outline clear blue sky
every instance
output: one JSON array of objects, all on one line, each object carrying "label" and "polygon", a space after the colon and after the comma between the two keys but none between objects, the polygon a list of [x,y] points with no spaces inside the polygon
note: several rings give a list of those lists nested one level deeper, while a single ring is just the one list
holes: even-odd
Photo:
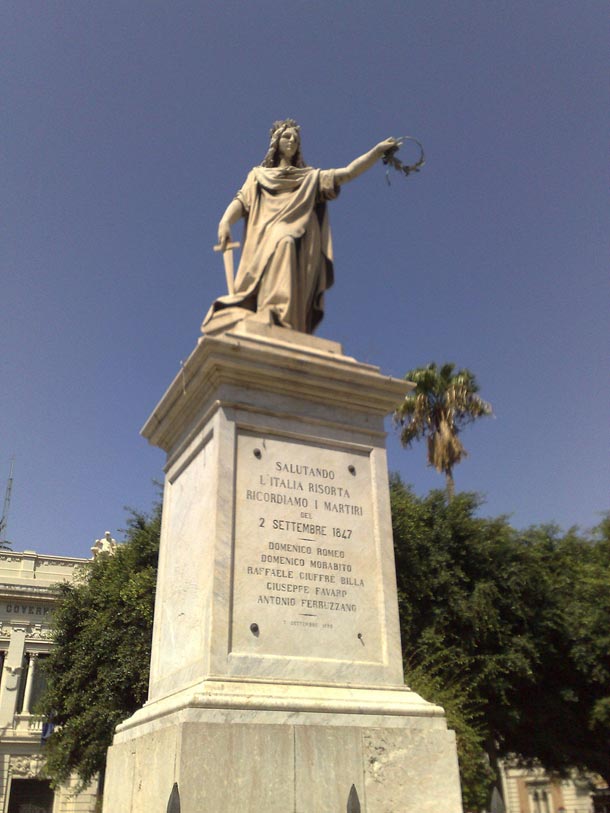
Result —
[{"label": "clear blue sky", "polygon": [[[607,2],[563,0],[363,2],[80,2],[22,2],[0,4],[0,51],[5,141],[1,156],[0,493],[4,490],[11,454],[17,457],[8,532],[14,548],[84,556],[107,528],[120,538],[127,504],[148,510],[156,493],[150,481],[161,478],[164,455],[139,437],[139,430],[197,340],[202,316],[223,287],[222,260],[211,251],[219,217],[249,169],[263,159],[272,120],[292,116],[301,122],[305,160],[318,167],[342,166],[389,135],[415,134],[425,145],[428,162],[421,174],[387,184],[381,164],[346,188],[329,209],[335,249],[336,282],[318,335],[343,342],[345,352],[397,376],[430,361],[453,361],[474,371],[497,416],[467,430],[463,438],[471,456],[455,470],[457,488],[486,494],[485,515],[510,514],[516,527],[551,521],[590,528],[608,506],[608,124]],[[422,494],[444,482],[425,465],[425,446],[404,452],[390,430],[388,463]]]}]

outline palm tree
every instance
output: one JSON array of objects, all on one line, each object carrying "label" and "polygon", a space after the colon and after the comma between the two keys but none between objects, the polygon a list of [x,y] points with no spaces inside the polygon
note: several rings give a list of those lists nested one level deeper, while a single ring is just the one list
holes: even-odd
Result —
[{"label": "palm tree", "polygon": [[463,428],[478,418],[492,414],[492,406],[477,395],[479,388],[473,373],[466,369],[453,373],[455,365],[449,362],[438,369],[436,363],[431,363],[425,367],[413,369],[406,374],[405,378],[415,384],[414,390],[407,395],[394,414],[395,421],[400,427],[400,439],[403,446],[408,447],[415,441],[426,437],[428,444],[428,463],[446,476],[447,499],[452,500],[454,492],[453,468],[467,453],[458,436]]}]

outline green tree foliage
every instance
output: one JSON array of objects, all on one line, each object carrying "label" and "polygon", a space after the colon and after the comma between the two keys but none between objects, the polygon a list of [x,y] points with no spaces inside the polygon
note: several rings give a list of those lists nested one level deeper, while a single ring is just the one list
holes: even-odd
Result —
[{"label": "green tree foliage", "polygon": [[426,437],[428,448],[428,464],[445,474],[448,500],[452,500],[454,493],[453,468],[468,454],[459,437],[461,430],[480,417],[493,414],[491,406],[477,395],[479,388],[474,374],[465,368],[454,374],[455,365],[451,363],[444,364],[439,370],[434,362],[425,367],[413,369],[404,377],[416,385],[414,390],[408,394],[395,412],[395,421],[400,427],[400,438],[403,446],[408,447],[415,441]]},{"label": "green tree foliage", "polygon": [[495,776],[485,749],[486,732],[482,712],[476,695],[463,677],[454,673],[447,654],[439,653],[419,659],[412,653],[405,665],[405,679],[408,686],[425,698],[444,707],[448,726],[456,735],[463,805],[466,811],[484,810],[490,797],[491,789]]},{"label": "green tree foliage", "polygon": [[432,492],[425,498],[416,497],[396,478],[391,487],[401,629],[406,657],[443,664],[438,674],[446,685],[467,685],[482,716],[478,730],[484,729],[487,751],[493,765],[497,757],[514,753],[526,760],[539,760],[548,770],[562,772],[574,767],[590,769],[609,779],[610,728],[607,712],[609,703],[610,551],[607,522],[597,537],[582,537],[574,531],[562,536],[555,527],[534,528],[519,534],[504,518],[484,519],[474,516],[480,501],[472,494],[459,494],[448,504],[441,492]]},{"label": "green tree foliage", "polygon": [[150,517],[134,511],[129,518],[125,544],[118,546],[115,557],[101,556],[85,566],[78,583],[61,585],[59,602],[54,614],[55,646],[46,664],[48,685],[40,705],[40,710],[53,719],[57,727],[46,745],[47,772],[54,784],[63,784],[74,771],[85,785],[98,773],[103,774],[107,749],[111,742],[115,726],[144,704],[147,693],[161,510],[157,505]]},{"label": "green tree foliage", "polygon": [[[440,491],[419,499],[397,478],[392,478],[391,491],[400,616],[407,680],[413,689],[446,709],[450,726],[456,731],[465,808],[481,811],[489,797],[497,757],[517,753],[525,760],[539,760],[549,770],[589,769],[610,779],[610,518],[606,518],[594,534],[586,537],[574,531],[564,534],[552,526],[531,528],[520,534],[503,517],[488,520],[475,516],[480,502],[473,494],[459,494],[449,503]],[[115,725],[133,713],[146,699],[161,509],[157,507],[151,517],[132,514],[126,540],[115,558],[99,558],[87,566],[78,584],[61,586],[61,599],[55,614],[56,646],[48,665],[49,686],[43,699],[44,709],[60,726],[47,745],[49,775],[60,784],[74,771],[84,783],[102,769]]]}]

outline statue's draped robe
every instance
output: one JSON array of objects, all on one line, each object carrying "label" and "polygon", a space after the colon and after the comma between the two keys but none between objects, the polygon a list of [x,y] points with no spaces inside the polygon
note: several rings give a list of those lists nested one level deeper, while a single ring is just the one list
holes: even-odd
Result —
[{"label": "statue's draped robe", "polygon": [[310,334],[323,317],[323,294],[333,283],[332,244],[325,202],[336,198],[339,190],[334,181],[334,170],[290,167],[286,169],[254,167],[236,197],[241,203],[245,213],[244,243],[233,295],[222,296],[214,302],[203,323],[203,330],[218,310],[229,307],[240,307],[263,314],[268,312],[272,322]]}]

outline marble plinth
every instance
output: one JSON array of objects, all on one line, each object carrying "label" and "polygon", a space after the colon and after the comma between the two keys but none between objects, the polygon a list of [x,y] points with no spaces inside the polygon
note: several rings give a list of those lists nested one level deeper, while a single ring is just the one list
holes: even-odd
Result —
[{"label": "marble plinth", "polygon": [[461,809],[454,739],[446,727],[443,711],[404,687],[399,629],[385,445],[384,419],[410,387],[344,355],[339,344],[253,321],[218,336],[206,336],[197,346],[147,422],[142,434],[168,453],[148,704],[118,728],[109,756],[104,812],[164,812],[176,782],[182,813],[245,811],[408,813],[459,813]]},{"label": "marble plinth", "polygon": [[315,714],[306,720],[300,715],[286,713],[266,721],[260,713],[251,717],[232,710],[216,710],[211,716],[194,705],[165,717],[158,726],[151,725],[131,738],[126,731],[117,738],[109,753],[103,810],[118,813],[165,813],[173,787],[177,785],[182,813],[366,813],[462,813],[453,732],[447,731],[441,718],[404,717],[399,726],[392,716],[356,716],[350,725],[347,719],[332,715]]}]

